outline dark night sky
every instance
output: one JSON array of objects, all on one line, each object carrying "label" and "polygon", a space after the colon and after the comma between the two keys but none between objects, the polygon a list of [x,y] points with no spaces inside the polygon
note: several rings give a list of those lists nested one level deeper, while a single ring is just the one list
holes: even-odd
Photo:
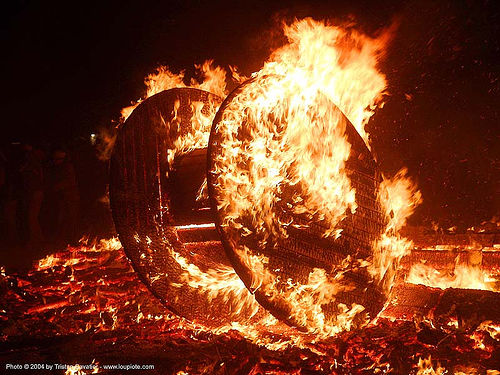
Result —
[{"label": "dark night sky", "polygon": [[389,86],[385,106],[375,114],[368,127],[374,141],[374,149],[383,170],[390,175],[405,165],[419,183],[425,202],[415,216],[417,222],[434,219],[445,225],[452,224],[471,225],[500,214],[499,168],[500,164],[499,122],[500,118],[500,14],[496,1],[415,0],[411,1],[257,1],[249,2],[167,1],[149,2],[108,1],[88,2],[12,0],[2,11],[3,81],[2,137],[4,142],[29,137],[65,140],[88,134],[118,118],[120,108],[142,95],[144,77],[161,63],[175,70],[185,69],[212,57],[218,65],[235,64],[246,75],[260,67],[272,48],[280,44],[277,19],[308,16],[356,22],[364,32],[372,33],[398,20],[399,27],[380,68],[387,75]]}]

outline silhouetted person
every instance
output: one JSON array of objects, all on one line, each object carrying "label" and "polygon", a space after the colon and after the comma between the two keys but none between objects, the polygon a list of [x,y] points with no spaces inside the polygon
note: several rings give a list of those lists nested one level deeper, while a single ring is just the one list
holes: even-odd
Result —
[{"label": "silhouetted person", "polygon": [[[6,181],[7,161],[7,157],[3,149],[0,149],[0,230],[0,236],[5,237],[7,233],[3,230],[6,226],[6,219],[4,213],[4,208],[6,200]],[[0,243],[2,242],[4,241],[0,241]]]},{"label": "silhouetted person", "polygon": [[21,147],[18,145],[12,144],[2,158],[4,158],[3,168],[4,172],[4,183],[2,189],[2,204],[3,214],[6,230],[5,236],[6,242],[10,245],[18,244],[19,240],[18,231],[18,224],[20,216],[20,211],[23,193],[23,183],[20,169],[23,158],[23,153]]},{"label": "silhouetted person", "polygon": [[101,160],[96,153],[96,149],[89,141],[77,143],[74,147],[72,160],[74,165],[80,193],[80,210],[79,214],[80,222],[80,228],[84,234],[89,236],[106,237],[111,236],[115,233],[107,196],[107,188],[108,178],[107,163]]},{"label": "silhouetted person", "polygon": [[2,196],[3,197],[2,193],[5,186],[6,178],[6,173],[7,159],[2,149],[0,149],[0,200]]},{"label": "silhouetted person", "polygon": [[48,191],[54,199],[56,207],[56,241],[63,245],[70,244],[77,244],[79,238],[77,230],[79,205],[79,196],[76,178],[74,168],[65,151],[61,149],[55,149],[52,154],[52,159],[46,174],[46,184]]},{"label": "silhouetted person", "polygon": [[41,244],[43,240],[43,236],[39,220],[40,211],[44,195],[43,190],[44,186],[43,177],[43,151],[30,145],[24,145],[25,153],[25,157],[20,169],[23,183],[23,192],[24,204],[26,215],[26,227],[28,231],[28,246],[37,246]]}]

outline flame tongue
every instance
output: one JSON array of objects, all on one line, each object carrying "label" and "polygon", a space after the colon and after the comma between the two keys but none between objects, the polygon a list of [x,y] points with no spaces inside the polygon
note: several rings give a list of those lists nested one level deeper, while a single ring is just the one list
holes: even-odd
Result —
[{"label": "flame tongue", "polygon": [[[201,89],[222,97],[227,94],[226,87],[226,71],[220,67],[213,64],[213,60],[208,60],[201,64],[195,64],[195,69],[199,72],[202,77],[201,81],[192,78],[189,85],[185,85],[185,72],[174,73],[167,66],[159,66],[154,73],[148,75],[145,79],[146,92],[144,100],[163,91],[175,88],[191,87]],[[126,120],[134,110],[142,101],[141,98],[131,105],[121,109],[122,121]],[[209,133],[208,128],[205,132]]]},{"label": "flame tongue", "polygon": [[386,86],[385,76],[378,71],[377,66],[378,58],[384,50],[390,35],[388,30],[379,37],[374,39],[351,29],[345,29],[314,20],[309,17],[289,25],[284,25],[284,31],[289,43],[274,52],[258,75],[273,74],[286,75],[289,81],[298,85],[305,94],[320,91],[329,99],[338,106],[354,126],[363,139],[368,143],[368,136],[365,131],[364,126],[373,114],[375,109],[381,102],[382,96]]}]

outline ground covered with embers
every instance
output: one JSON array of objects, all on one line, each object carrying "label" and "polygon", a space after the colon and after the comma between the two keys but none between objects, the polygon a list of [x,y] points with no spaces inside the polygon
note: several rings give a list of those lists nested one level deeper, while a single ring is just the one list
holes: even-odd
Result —
[{"label": "ground covered with embers", "polygon": [[[132,268],[117,240],[107,240],[94,245],[83,245],[56,253],[43,259],[26,274],[9,274],[3,271],[0,280],[0,357],[3,363],[21,363],[98,364],[98,373],[123,373],[102,368],[106,364],[154,364],[154,369],[141,372],[148,374],[367,374],[375,373],[410,374],[497,374],[500,367],[500,326],[488,323],[451,321],[438,326],[430,319],[415,318],[406,320],[382,318],[367,328],[342,334],[324,341],[298,346],[288,344],[273,350],[250,341],[236,331],[216,333],[185,321],[166,310],[142,283]],[[88,374],[90,370],[58,370],[59,373]]]}]

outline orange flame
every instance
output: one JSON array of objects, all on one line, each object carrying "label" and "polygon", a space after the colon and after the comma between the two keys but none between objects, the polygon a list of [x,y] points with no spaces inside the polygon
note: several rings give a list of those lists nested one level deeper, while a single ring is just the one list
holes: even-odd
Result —
[{"label": "orange flame", "polygon": [[178,287],[183,287],[188,286],[199,290],[201,294],[206,294],[208,301],[212,301],[216,297],[222,296],[224,300],[232,304],[231,314],[235,317],[238,317],[242,311],[247,309],[251,311],[251,317],[258,313],[259,306],[252,294],[250,294],[246,287],[233,269],[227,266],[221,266],[217,269],[208,269],[205,273],[195,265],[189,263],[187,259],[183,257],[172,249],[170,251],[171,257],[176,260],[183,271],[182,280],[186,283]]},{"label": "orange flame", "polygon": [[200,74],[202,78],[201,82],[193,78],[188,85],[185,82],[185,72],[173,73],[167,66],[159,66],[154,73],[149,74],[145,79],[146,92],[145,97],[141,98],[131,105],[121,110],[122,122],[126,120],[137,106],[144,100],[162,91],[174,88],[191,87],[202,89],[223,97],[227,94],[226,87],[226,73],[224,69],[218,66],[214,65],[213,60],[208,60],[201,64],[196,64],[195,67]]},{"label": "orange flame", "polygon": [[368,145],[368,135],[364,128],[377,106],[381,105],[386,83],[385,77],[377,68],[378,57],[383,53],[391,33],[387,31],[383,33],[377,38],[373,39],[354,30],[345,29],[307,18],[284,26],[284,32],[289,41],[287,45],[274,52],[262,70],[261,74],[272,74],[285,75],[298,82],[303,89],[307,87],[306,91],[312,92],[318,90],[339,107],[355,127]]},{"label": "orange flame", "polygon": [[453,270],[438,270],[431,266],[421,263],[417,263],[412,266],[406,279],[406,283],[419,284],[440,289],[454,288],[488,290],[500,292],[500,282],[486,271],[477,265],[456,264]]},{"label": "orange flame", "polygon": [[413,242],[401,236],[399,232],[406,223],[407,219],[412,215],[415,209],[422,201],[421,193],[417,189],[416,185],[408,178],[406,169],[402,169],[391,179],[386,179],[381,182],[379,189],[378,198],[386,217],[387,223],[385,230],[380,239],[374,243],[374,254],[372,263],[369,267],[369,271],[382,283],[386,292],[388,292],[392,286],[399,262],[402,257],[408,254]]},{"label": "orange flame", "polygon": [[[368,145],[370,139],[364,128],[377,107],[381,105],[386,85],[385,77],[376,66],[390,36],[389,30],[374,39],[354,30],[341,28],[307,18],[283,27],[288,43],[275,51],[259,72],[255,73],[225,110],[221,121],[226,126],[224,143],[226,147],[215,158],[216,183],[224,193],[218,204],[224,211],[223,226],[239,228],[246,236],[252,233],[262,244],[272,235],[287,236],[287,227],[300,225],[275,216],[273,208],[284,186],[300,185],[303,193],[293,195],[292,211],[296,214],[319,218],[325,226],[324,237],[343,236],[337,225],[348,213],[357,211],[356,192],[345,169],[345,164],[350,155],[350,146],[345,137],[345,123],[341,113],[334,108],[333,103],[345,114]],[[281,294],[293,308],[292,319],[312,332],[328,335],[350,328],[356,315],[364,310],[363,306],[338,304],[339,315],[330,322],[323,314],[321,306],[335,302],[336,293],[350,290],[342,281],[341,267],[336,275],[331,275],[321,269],[313,269],[305,283],[289,282],[286,291],[276,289],[277,276],[267,268],[268,258],[251,254],[250,250],[244,247],[237,250],[240,260],[254,271],[251,289],[264,289],[269,296]],[[381,237],[373,243],[373,256],[368,265],[371,275],[382,284],[386,292],[390,291],[400,259],[409,252],[413,243],[400,235],[400,230],[422,200],[421,194],[403,168],[394,178],[381,181],[378,196],[387,224]],[[232,269],[222,267],[203,272],[172,249],[171,256],[184,271],[183,282],[205,294],[209,299],[221,296],[235,303],[235,313],[246,307],[257,313],[256,302]],[[208,114],[202,112],[202,103],[193,103],[193,131],[176,140],[169,155],[170,164],[178,153],[183,154],[195,148],[206,147],[211,124],[216,108]],[[484,275],[475,277],[475,284],[470,281],[471,270],[464,278],[459,276],[464,270],[456,268],[453,280],[436,279],[436,275],[420,264],[413,268],[407,281],[439,285],[486,288]],[[190,85],[222,96],[226,94],[226,72],[209,61],[196,66],[204,81],[191,80]],[[147,97],[173,87],[186,87],[184,73],[175,74],[161,66],[157,72],[146,77]],[[237,127],[247,121],[258,126],[250,128],[249,141],[242,142],[237,136]],[[251,212],[254,228],[250,228],[241,220],[242,214]],[[240,82],[245,79],[231,66],[232,78]],[[287,125],[284,130],[276,130],[276,120]],[[242,163],[251,168],[245,174],[241,169]],[[170,126],[174,125],[177,119],[175,115]],[[129,115],[134,106],[122,116]]]},{"label": "orange flame", "polygon": [[446,369],[442,367],[441,366],[439,362],[437,362],[436,367],[435,369],[432,362],[431,356],[427,357],[429,358],[419,358],[417,366],[418,366],[418,368],[417,375],[443,375],[447,373]]}]

